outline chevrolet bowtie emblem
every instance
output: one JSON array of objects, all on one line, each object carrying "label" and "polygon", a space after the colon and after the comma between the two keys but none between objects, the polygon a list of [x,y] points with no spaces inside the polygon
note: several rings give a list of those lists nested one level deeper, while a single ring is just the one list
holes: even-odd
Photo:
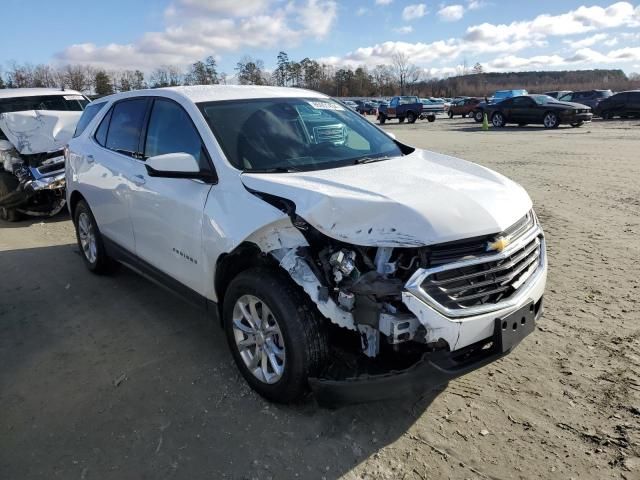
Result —
[{"label": "chevrolet bowtie emblem", "polygon": [[499,237],[492,242],[487,242],[487,251],[494,251],[501,252],[509,245],[510,241],[510,240],[504,237]]}]

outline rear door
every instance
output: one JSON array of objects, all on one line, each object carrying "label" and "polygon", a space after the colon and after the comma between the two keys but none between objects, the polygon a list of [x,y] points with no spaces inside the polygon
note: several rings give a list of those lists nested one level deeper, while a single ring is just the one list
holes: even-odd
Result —
[{"label": "rear door", "polygon": [[129,200],[133,184],[130,179],[135,156],[139,155],[138,148],[143,124],[148,104],[148,98],[136,98],[117,101],[105,115],[92,138],[83,141],[81,154],[70,151],[70,159],[76,164],[74,170],[77,176],[77,181],[92,211],[103,236],[133,253],[135,246],[133,229],[129,212]]},{"label": "rear door", "polygon": [[627,113],[630,115],[640,115],[640,92],[629,92],[627,102]]},{"label": "rear door", "polygon": [[161,271],[197,292],[204,295],[212,279],[206,275],[202,244],[203,212],[205,203],[213,184],[193,179],[150,177],[145,169],[145,159],[151,156],[173,153],[189,153],[198,160],[202,171],[212,171],[213,167],[200,136],[189,115],[182,106],[170,99],[156,98],[153,102],[143,138],[144,157],[134,162],[136,185],[132,190],[130,208],[134,231],[137,256]]}]

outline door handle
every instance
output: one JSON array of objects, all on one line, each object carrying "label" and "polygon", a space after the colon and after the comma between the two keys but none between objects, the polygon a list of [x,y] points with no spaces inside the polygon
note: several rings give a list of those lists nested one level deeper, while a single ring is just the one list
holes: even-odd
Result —
[{"label": "door handle", "polygon": [[95,159],[93,155],[86,155],[86,159],[87,163],[94,163],[95,161]]}]

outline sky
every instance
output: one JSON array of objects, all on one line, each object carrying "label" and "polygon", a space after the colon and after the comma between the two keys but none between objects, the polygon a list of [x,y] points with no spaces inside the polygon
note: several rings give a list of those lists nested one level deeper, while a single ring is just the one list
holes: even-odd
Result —
[{"label": "sky", "polygon": [[236,62],[244,55],[262,59],[267,69],[274,68],[278,52],[284,50],[293,61],[307,57],[336,66],[351,66],[389,64],[395,52],[402,52],[428,76],[441,77],[461,73],[464,67],[480,63],[486,71],[573,70],[596,68],[622,68],[626,73],[640,72],[640,3],[599,0],[595,2],[567,0],[455,0],[449,1],[387,0],[109,0],[104,2],[33,0],[3,0],[3,24],[0,30],[0,69],[12,63],[90,64],[110,70],[139,69],[148,72],[161,65],[185,66],[211,55],[216,58],[220,70],[232,75]]}]

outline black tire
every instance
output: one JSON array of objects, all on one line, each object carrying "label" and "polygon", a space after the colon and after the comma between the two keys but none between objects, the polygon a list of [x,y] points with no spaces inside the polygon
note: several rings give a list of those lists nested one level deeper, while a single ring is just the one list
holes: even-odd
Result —
[{"label": "black tire", "polygon": [[473,118],[476,123],[481,123],[483,120],[484,112],[481,110],[477,110],[473,112]]},{"label": "black tire", "polygon": [[[106,252],[100,232],[94,217],[88,205],[84,200],[80,200],[75,207],[74,212],[73,219],[76,231],[76,237],[81,256],[85,264],[90,271],[97,274],[109,273],[112,263]],[[95,257],[91,258],[92,256],[83,245],[79,224],[85,220],[89,222],[92,232],[95,237]]]},{"label": "black tire", "polygon": [[553,129],[558,128],[559,124],[560,124],[560,120],[558,116],[555,112],[547,112],[544,117],[543,120],[543,124],[545,128],[549,129]]},{"label": "black tire", "polygon": [[[450,111],[448,112],[448,116],[451,120],[454,116],[454,115],[452,111]],[[464,115],[463,116],[464,118]]]},{"label": "black tire", "polygon": [[408,123],[412,124],[416,122],[417,118],[415,114],[412,112],[408,112],[407,117],[406,116]]},{"label": "black tire", "polygon": [[398,117],[399,123],[404,123],[405,119],[405,117]]},{"label": "black tire", "polygon": [[379,122],[380,126],[381,125],[385,124],[386,120],[386,116],[383,114],[379,114],[378,118]]},{"label": "black tire", "polygon": [[495,112],[492,114],[491,121],[493,126],[499,128],[503,127],[507,124],[506,123],[504,116],[501,112]]},{"label": "black tire", "polygon": [[436,116],[434,114],[430,114],[432,115],[427,116],[427,121],[430,123],[434,122],[436,120]]},{"label": "black tire", "polygon": [[461,114],[461,116],[462,118],[466,118],[468,116],[466,115],[468,114],[465,113]]},{"label": "black tire", "polygon": [[[8,172],[0,172],[0,198],[1,198],[15,191],[19,184],[19,180],[15,176]],[[9,222],[14,222],[19,221],[21,217],[20,213],[13,208],[8,208],[0,207],[0,219]]]},{"label": "black tire", "polygon": [[[328,362],[328,340],[324,321],[306,295],[285,273],[265,268],[254,268],[241,273],[232,280],[225,294],[223,308],[224,327],[231,352],[238,368],[249,385],[262,396],[274,402],[286,403],[298,401],[309,391],[308,378],[319,375]],[[233,325],[233,313],[237,300],[246,295],[251,295],[257,298],[268,307],[276,321],[281,333],[285,351],[284,369],[279,379],[274,383],[266,383],[255,376],[245,363],[236,342]]]},{"label": "black tire", "polygon": [[575,128],[581,127],[584,123],[583,121],[579,121],[581,122],[576,122],[571,124],[572,127]]}]

